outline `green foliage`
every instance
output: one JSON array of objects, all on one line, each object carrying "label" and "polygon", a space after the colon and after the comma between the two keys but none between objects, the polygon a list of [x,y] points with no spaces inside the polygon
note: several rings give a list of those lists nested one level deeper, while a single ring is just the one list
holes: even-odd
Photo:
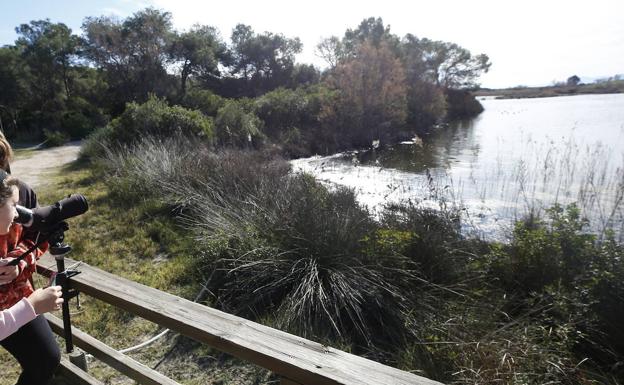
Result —
[{"label": "green foliage", "polygon": [[458,281],[461,275],[465,280],[467,273],[466,268],[468,259],[465,253],[467,246],[460,233],[460,220],[459,213],[451,211],[443,212],[415,207],[407,204],[393,205],[386,208],[382,214],[381,221],[383,227],[389,231],[400,231],[402,242],[395,242],[394,247],[401,246],[397,252],[407,257],[418,269],[420,273],[427,281],[439,284],[451,284]]},{"label": "green foliage", "polygon": [[113,135],[112,127],[109,125],[96,128],[83,142],[80,149],[80,159],[85,160],[94,160],[102,156],[111,145],[111,139]]},{"label": "green foliage", "polygon": [[294,71],[295,55],[301,51],[302,45],[299,38],[288,38],[280,34],[275,34],[268,32],[256,34],[250,26],[239,23],[233,30],[231,37],[232,44],[233,67],[232,72],[243,78],[248,84],[249,92],[246,96],[256,96],[286,84],[291,80]]},{"label": "green foliage", "polygon": [[223,107],[218,110],[215,120],[215,125],[216,135],[218,143],[224,146],[232,146],[241,147],[250,146],[262,139],[263,135],[261,131],[261,122],[259,118],[244,105],[246,104],[233,100],[228,100]]},{"label": "green foliage", "polygon": [[70,138],[65,133],[57,131],[53,131],[44,129],[44,134],[45,140],[44,142],[46,147],[53,147],[60,146],[68,142]]},{"label": "green foliage", "polygon": [[124,113],[110,123],[112,139],[121,143],[133,143],[148,135],[163,137],[169,137],[179,134],[192,135],[210,141],[214,138],[213,120],[205,116],[200,111],[189,110],[179,106],[169,106],[165,100],[152,96],[143,104],[129,103]]},{"label": "green foliage", "polygon": [[226,100],[209,90],[196,87],[192,87],[184,96],[180,103],[184,107],[193,110],[200,110],[204,115],[216,117],[219,108],[225,106]]},{"label": "green foliage", "polygon": [[118,114],[126,103],[134,101],[144,102],[151,93],[162,96],[168,93],[168,79],[165,67],[165,63],[171,42],[172,33],[171,14],[151,8],[147,8],[136,13],[122,22],[110,17],[87,17],[82,26],[85,35],[84,56],[99,68],[104,70],[109,87],[109,92],[114,104],[111,108]]},{"label": "green foliage", "polygon": [[204,283],[215,295],[214,301],[220,308],[249,317],[270,317],[279,327],[321,339],[335,337],[358,343],[362,346],[373,345],[389,349],[395,343],[400,344],[409,334],[407,316],[410,273],[397,271],[394,267],[407,265],[410,261],[400,262],[401,256],[392,254],[387,261],[369,252],[376,227],[369,214],[356,203],[353,192],[345,189],[331,192],[307,175],[289,175],[287,164],[262,153],[231,151],[215,154],[182,139],[170,139],[165,141],[145,140],[121,151],[109,152],[105,162],[107,173],[115,176],[107,181],[116,196],[123,197],[126,202],[139,201],[151,197],[165,204],[175,202],[178,207],[175,211],[183,213],[182,221],[195,235],[204,251],[195,265],[203,277],[212,277]]},{"label": "green foliage", "polygon": [[[584,231],[586,224],[575,206],[551,208],[546,219],[518,222],[510,245],[490,244],[462,237],[458,213],[453,210],[436,211],[407,205],[388,206],[376,219],[356,203],[353,192],[345,189],[328,190],[308,175],[289,174],[288,164],[266,152],[232,150],[215,152],[191,139],[180,138],[147,139],[122,149],[110,148],[103,163],[110,196],[131,208],[142,207],[146,241],[137,241],[136,249],[154,250],[153,244],[175,242],[175,235],[160,222],[151,220],[157,213],[171,215],[197,243],[192,262],[186,272],[187,283],[209,288],[213,306],[324,342],[341,345],[356,354],[373,351],[375,358],[447,383],[562,384],[615,383],[622,374],[617,364],[624,355],[624,339],[617,322],[624,316],[624,269],[621,265],[624,249],[610,237],[600,242]],[[143,202],[154,202],[149,208]]]},{"label": "green foliage", "polygon": [[309,110],[308,97],[303,89],[293,90],[281,88],[270,92],[255,100],[255,113],[264,123],[264,133],[271,138],[278,138],[279,134],[293,127],[299,127],[307,122],[310,117],[314,116],[314,112]]},{"label": "green foliage", "polygon": [[[104,16],[86,18],[82,26],[83,37],[76,36],[63,24],[42,20],[20,25],[15,45],[4,47],[0,53],[0,128],[10,137],[41,139],[43,128],[67,133],[71,138],[81,138],[123,113],[128,104],[133,110],[153,95],[213,117],[221,111],[218,144],[241,146],[252,142],[255,147],[265,140],[261,132],[287,156],[300,156],[366,146],[379,139],[385,143],[412,137],[415,131],[427,130],[446,116],[453,118],[477,114],[481,106],[472,98],[448,93],[448,104],[443,95],[446,88],[473,86],[478,76],[490,67],[486,55],[474,55],[456,44],[420,39],[408,34],[403,40],[393,34],[380,17],[364,19],[355,29],[347,29],[343,38],[331,37],[319,45],[319,52],[330,62],[330,68],[322,75],[314,65],[295,63],[295,55],[301,51],[300,40],[269,32],[256,33],[251,26],[240,24],[233,29],[229,47],[221,38],[217,28],[206,25],[196,25],[184,33],[173,30],[170,13],[147,7],[122,20]],[[259,97],[256,108],[245,107],[241,112],[220,98]],[[183,119],[198,120],[178,111]],[[264,127],[252,114],[257,112]],[[177,69],[177,73],[168,73],[167,68]],[[239,100],[244,105],[250,102]]]},{"label": "green foliage", "polygon": [[93,127],[91,122],[82,112],[76,111],[69,111],[62,115],[61,126],[67,131],[69,136],[76,139],[86,137]]},{"label": "green foliage", "polygon": [[189,31],[175,36],[170,48],[170,56],[182,64],[180,75],[181,82],[179,95],[181,99],[185,97],[187,80],[192,76],[196,75],[202,77],[220,76],[218,66],[219,62],[228,62],[230,58],[225,44],[221,41],[217,29],[213,27],[196,25]]},{"label": "green foliage", "polygon": [[593,259],[595,236],[588,234],[584,234],[583,230],[587,225],[587,221],[581,218],[579,209],[574,205],[564,208],[557,205],[548,210],[548,221],[543,223],[538,220],[518,222],[515,227],[513,240],[509,246],[500,247],[492,256],[492,268],[495,276],[499,277],[501,283],[507,290],[525,296],[533,292],[542,292],[548,285],[558,284],[569,285],[574,288],[575,283],[582,279]]}]

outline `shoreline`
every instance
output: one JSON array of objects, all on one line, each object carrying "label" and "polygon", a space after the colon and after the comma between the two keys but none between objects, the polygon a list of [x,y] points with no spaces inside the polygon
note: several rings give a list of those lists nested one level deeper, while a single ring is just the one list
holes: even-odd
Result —
[{"label": "shoreline", "polygon": [[612,82],[588,84],[583,84],[575,86],[556,86],[534,87],[519,87],[499,89],[480,89],[472,92],[475,97],[480,97],[489,96],[498,99],[514,99],[537,98],[580,95],[601,94],[613,94],[624,93],[624,81],[612,81]]}]

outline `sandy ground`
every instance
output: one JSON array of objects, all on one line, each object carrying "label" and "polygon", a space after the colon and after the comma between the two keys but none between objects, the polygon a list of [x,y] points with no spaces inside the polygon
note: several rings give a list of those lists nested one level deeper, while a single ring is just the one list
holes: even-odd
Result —
[{"label": "sandy ground", "polygon": [[13,175],[27,183],[35,190],[47,184],[46,180],[59,169],[63,166],[77,159],[80,148],[80,141],[71,142],[63,146],[46,149],[40,149],[28,154],[24,157],[17,157],[11,163],[11,171]]}]

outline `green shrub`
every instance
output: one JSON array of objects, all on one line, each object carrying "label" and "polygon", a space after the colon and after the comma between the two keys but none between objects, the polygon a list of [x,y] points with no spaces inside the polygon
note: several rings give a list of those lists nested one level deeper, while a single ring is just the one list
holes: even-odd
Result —
[{"label": "green shrub", "polygon": [[208,271],[223,272],[213,276],[208,284],[223,309],[245,316],[271,316],[280,328],[319,339],[338,339],[354,343],[358,346],[376,346],[381,352],[409,338],[410,332],[406,318],[410,304],[408,293],[414,284],[409,270],[403,271],[394,268],[407,263],[397,261],[401,256],[380,256],[366,253],[366,242],[376,227],[369,214],[356,203],[353,192],[345,189],[330,192],[308,175],[283,176],[278,184],[263,185],[264,191],[254,191],[243,200],[232,201],[223,195],[199,196],[195,206],[200,207],[199,221],[196,228],[211,231],[203,235],[209,240],[216,234],[230,234],[228,248]]},{"label": "green shrub", "polygon": [[401,231],[404,235],[404,242],[390,242],[396,247],[400,246],[400,250],[395,251],[405,256],[418,266],[418,270],[428,281],[440,284],[457,282],[462,274],[466,279],[469,252],[469,243],[465,242],[460,232],[460,224],[459,213],[452,210],[442,211],[418,207],[410,204],[402,204],[400,205],[390,205],[382,212],[381,221],[383,228],[387,231]]},{"label": "green shrub", "polygon": [[497,277],[502,286],[512,294],[516,294],[524,298],[532,292],[540,292],[549,285],[560,283],[574,288],[575,283],[583,279],[594,257],[594,236],[583,231],[589,223],[580,216],[580,210],[575,205],[571,205],[564,209],[562,206],[556,205],[547,210],[548,221],[534,220],[530,222],[520,221],[516,223],[511,243],[494,249],[491,255],[491,266],[493,275]]},{"label": "green shrub", "polygon": [[166,140],[145,139],[135,145],[108,152],[106,162],[113,177],[108,182],[115,196],[124,197],[126,203],[153,197],[163,204],[179,207],[172,212],[182,214],[181,221],[193,234],[205,251],[198,259],[198,269],[204,277],[212,277],[204,283],[215,294],[214,301],[222,309],[248,317],[270,317],[279,327],[319,339],[331,337],[339,338],[365,346],[373,345],[389,349],[408,338],[409,292],[415,283],[410,281],[410,271],[401,272],[395,267],[410,265],[398,255],[380,255],[369,252],[376,226],[369,213],[358,204],[352,191],[345,189],[329,191],[308,175],[290,175],[288,164],[267,153],[228,150],[215,153],[183,139],[170,138]]},{"label": "green shrub", "polygon": [[261,121],[254,113],[245,108],[244,102],[229,100],[218,111],[215,120],[216,135],[219,144],[226,146],[232,146],[239,147],[250,146],[260,141],[263,135],[261,131]]},{"label": "green shrub", "polygon": [[111,139],[113,134],[111,125],[107,125],[98,128],[91,133],[83,142],[80,149],[79,158],[85,160],[94,160],[104,155],[106,151],[111,145]]},{"label": "green shrub", "polygon": [[216,116],[219,109],[225,105],[225,99],[215,94],[210,90],[194,87],[188,90],[181,103],[186,108],[193,110],[198,110],[209,116]]},{"label": "green shrub", "polygon": [[45,137],[44,145],[47,147],[53,147],[60,146],[64,144],[69,141],[69,137],[66,133],[59,131],[55,131],[44,129],[44,139]]},{"label": "green shrub", "polygon": [[180,106],[169,106],[165,100],[152,96],[144,104],[130,103],[126,106],[126,110],[117,118],[110,123],[112,130],[112,139],[121,143],[133,143],[146,136],[169,137],[179,134],[196,136],[211,141],[214,135],[213,123],[211,118],[204,116],[201,112],[186,109]]},{"label": "green shrub", "polygon": [[264,122],[265,132],[269,137],[276,138],[284,131],[291,127],[301,126],[301,124],[306,118],[308,113],[307,109],[308,105],[308,101],[306,96],[302,90],[291,90],[281,88],[270,92],[256,99],[255,104],[255,111],[259,118]]},{"label": "green shrub", "polygon": [[64,114],[62,119],[61,124],[63,128],[68,134],[72,138],[77,139],[82,138],[88,135],[92,128],[92,123],[83,113],[75,111],[69,111]]}]

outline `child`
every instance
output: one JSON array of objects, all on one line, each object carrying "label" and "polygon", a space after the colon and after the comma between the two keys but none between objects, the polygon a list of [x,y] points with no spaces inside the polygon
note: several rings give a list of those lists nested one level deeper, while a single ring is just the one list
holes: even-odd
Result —
[{"label": "child", "polygon": [[34,319],[38,315],[47,312],[59,309],[63,301],[62,297],[61,286],[54,286],[43,289],[38,289],[32,294],[28,298],[24,298],[7,310],[0,311],[0,341],[17,331],[18,329]]},{"label": "child", "polygon": [[[17,180],[9,176],[0,179],[0,310],[12,312],[15,305],[19,306],[20,301],[30,296],[35,292],[30,280],[36,268],[36,260],[47,250],[47,244],[27,255],[15,266],[6,265],[12,260],[19,257],[33,244],[31,240],[23,238],[22,225],[12,222],[17,217],[16,208],[19,197]],[[38,316],[1,341],[0,344],[12,354],[19,362],[23,370],[16,385],[45,385],[52,377],[60,361],[60,351],[49,325],[42,315]]]}]

